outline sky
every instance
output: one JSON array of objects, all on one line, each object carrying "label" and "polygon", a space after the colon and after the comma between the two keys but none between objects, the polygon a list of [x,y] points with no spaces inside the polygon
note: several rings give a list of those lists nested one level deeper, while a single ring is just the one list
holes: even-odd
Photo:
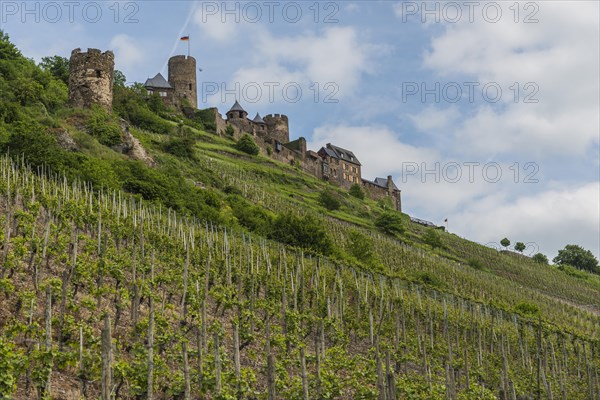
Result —
[{"label": "sky", "polygon": [[551,259],[567,244],[578,244],[600,256],[600,3],[596,1],[373,1],[307,2],[122,1],[0,1],[0,26],[25,55],[39,61],[50,54],[68,57],[73,48],[113,50],[117,68],[126,74],[128,83],[141,82],[161,71],[166,78],[168,57],[188,53],[188,43],[178,39],[190,35],[189,49],[198,66],[198,108],[217,107],[223,115],[237,98],[250,115],[278,113],[289,116],[291,140],[303,136],[314,151],[329,142],[354,151],[363,165],[363,179],[392,176],[402,192],[403,212],[442,225],[447,218],[449,232],[495,248],[503,237],[527,243],[526,255],[542,252]]}]

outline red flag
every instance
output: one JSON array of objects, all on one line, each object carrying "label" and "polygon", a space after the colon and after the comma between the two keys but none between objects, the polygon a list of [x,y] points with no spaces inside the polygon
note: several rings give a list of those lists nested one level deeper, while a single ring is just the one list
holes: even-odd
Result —
[{"label": "red flag", "polygon": [[189,34],[188,36],[184,36],[180,38],[180,40],[185,41],[189,41],[190,37]]}]

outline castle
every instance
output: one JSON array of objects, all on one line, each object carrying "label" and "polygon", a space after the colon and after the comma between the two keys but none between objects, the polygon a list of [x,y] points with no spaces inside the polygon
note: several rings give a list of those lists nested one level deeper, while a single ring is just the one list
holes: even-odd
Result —
[{"label": "castle", "polygon": [[[212,108],[217,133],[222,135],[231,130],[234,138],[238,139],[246,133],[253,136],[262,153],[276,160],[296,166],[305,172],[349,190],[352,185],[359,185],[367,196],[375,200],[391,199],[395,209],[401,211],[401,191],[394,183],[391,176],[370,181],[362,177],[361,171],[362,165],[355,154],[351,151],[329,143],[316,152],[308,149],[305,137],[290,141],[288,116],[279,114],[269,114],[263,118],[257,113],[253,119],[248,118],[248,113],[237,100],[227,113],[225,120],[216,108]],[[88,49],[88,53],[82,53],[80,49],[76,49],[71,53],[69,83],[69,104],[74,107],[89,107],[94,104],[98,104],[108,109],[112,108],[114,68],[114,54],[109,51],[103,53],[97,49]],[[168,80],[160,73],[153,77],[147,79],[144,85],[149,94],[157,93],[166,105],[181,109],[186,112],[197,109],[197,94],[196,61],[194,57],[179,55],[170,58],[168,64]]]},{"label": "castle", "polygon": [[196,68],[196,59],[190,56],[179,55],[170,58],[168,62],[168,82],[160,72],[155,77],[147,79],[144,85],[149,94],[158,93],[166,105],[177,107],[186,107],[197,108],[197,91]]}]

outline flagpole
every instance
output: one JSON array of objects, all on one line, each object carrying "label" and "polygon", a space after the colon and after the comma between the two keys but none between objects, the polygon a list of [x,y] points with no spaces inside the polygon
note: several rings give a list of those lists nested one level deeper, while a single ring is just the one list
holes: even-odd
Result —
[{"label": "flagpole", "polygon": [[188,59],[190,56],[190,44],[191,38],[188,32],[188,41],[187,39],[188,45]]}]

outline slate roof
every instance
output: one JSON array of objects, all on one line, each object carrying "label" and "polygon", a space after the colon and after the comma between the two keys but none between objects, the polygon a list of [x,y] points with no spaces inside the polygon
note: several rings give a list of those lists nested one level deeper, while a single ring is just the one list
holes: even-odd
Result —
[{"label": "slate roof", "polygon": [[[384,188],[387,188],[387,178],[381,178],[377,177],[374,182],[377,185]],[[398,188],[392,180],[393,189],[398,190],[399,190]]]},{"label": "slate roof", "polygon": [[161,73],[158,73],[155,77],[147,79],[145,83],[144,82],[144,87],[149,88],[159,88],[172,89],[172,87],[168,82],[162,75]]},{"label": "slate roof", "polygon": [[259,114],[258,112],[255,117],[252,121],[255,123],[261,124],[265,124],[265,122]]},{"label": "slate roof", "polygon": [[327,156],[334,158],[339,158],[337,154],[332,150],[326,147],[322,147],[320,151],[324,152]]},{"label": "slate roof", "polygon": [[361,164],[353,152],[328,143],[326,147],[326,149],[328,149],[332,150],[335,154],[335,158],[343,159],[344,160],[354,164],[360,166]]},{"label": "slate roof", "polygon": [[246,112],[243,108],[239,103],[237,100],[236,100],[234,104],[230,110],[228,111],[239,111]]}]

